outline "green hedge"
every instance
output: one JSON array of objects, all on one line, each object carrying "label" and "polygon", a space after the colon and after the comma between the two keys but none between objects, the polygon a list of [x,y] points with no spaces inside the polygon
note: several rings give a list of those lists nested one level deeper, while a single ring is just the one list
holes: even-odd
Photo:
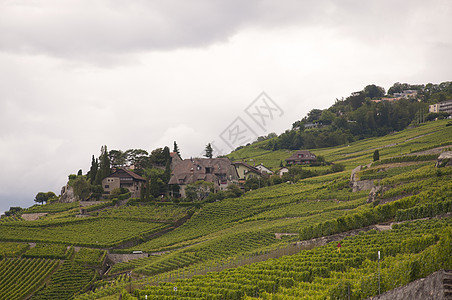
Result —
[{"label": "green hedge", "polygon": [[371,166],[377,166],[383,164],[393,163],[406,162],[421,161],[425,161],[436,160],[438,156],[439,155],[436,154],[432,155],[422,155],[414,156],[416,155],[404,156],[394,157],[377,161],[373,162]]},{"label": "green hedge", "polygon": [[443,213],[452,212],[452,199],[447,201],[443,201],[417,206],[410,208],[406,209],[402,209],[397,211],[395,220],[398,222],[407,220],[411,220],[435,216]]},{"label": "green hedge", "polygon": [[405,209],[413,207],[416,203],[416,197],[411,196],[386,204],[367,209],[340,217],[336,219],[330,220],[303,228],[300,233],[300,237],[302,240],[306,240],[323,236],[326,236],[364,227],[393,219],[399,209]]}]

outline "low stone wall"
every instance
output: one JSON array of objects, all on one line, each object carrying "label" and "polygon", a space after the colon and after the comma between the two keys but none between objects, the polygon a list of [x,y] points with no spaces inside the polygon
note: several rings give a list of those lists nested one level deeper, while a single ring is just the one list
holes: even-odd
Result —
[{"label": "low stone wall", "polygon": [[409,300],[436,300],[451,299],[445,297],[444,292],[444,285],[445,271],[441,270],[436,272],[425,278],[420,279],[412,282],[407,285],[394,289],[378,296],[375,296],[368,299],[377,300],[395,300],[393,299],[402,300],[404,299]]},{"label": "low stone wall", "polygon": [[107,254],[107,259],[114,264],[123,262],[127,262],[131,260],[142,258],[145,258],[149,256],[150,255],[146,253],[134,254],[113,254],[109,253],[111,254]]},{"label": "low stone wall", "polygon": [[34,221],[39,219],[40,217],[45,216],[49,213],[31,213],[29,214],[23,214],[21,215],[22,219],[26,220],[27,221]]}]

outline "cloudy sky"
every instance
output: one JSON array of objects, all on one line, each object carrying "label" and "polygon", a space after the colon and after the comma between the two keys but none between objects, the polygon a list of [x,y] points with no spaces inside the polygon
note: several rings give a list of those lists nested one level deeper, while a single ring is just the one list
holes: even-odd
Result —
[{"label": "cloudy sky", "polygon": [[[69,174],[88,170],[92,154],[98,156],[102,144],[111,149],[141,148],[149,150],[178,142],[183,157],[199,156],[207,142],[213,142],[219,154],[254,136],[283,131],[313,108],[327,108],[338,98],[345,97],[369,84],[377,84],[387,89],[395,82],[421,83],[451,81],[452,57],[452,1],[367,1],[353,0],[341,1],[191,0],[187,1],[49,0],[0,0],[0,212],[12,206],[30,207],[37,192],[52,190],[58,195]],[[230,132],[245,132],[245,137],[235,138]]]}]

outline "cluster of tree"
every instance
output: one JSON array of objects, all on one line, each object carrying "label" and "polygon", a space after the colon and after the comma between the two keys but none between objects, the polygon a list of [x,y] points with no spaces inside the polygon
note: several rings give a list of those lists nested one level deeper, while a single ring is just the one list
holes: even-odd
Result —
[{"label": "cluster of tree", "polygon": [[[113,170],[122,167],[129,168],[133,166],[133,171],[137,174],[145,178],[146,182],[141,192],[143,200],[149,199],[151,197],[157,197],[168,192],[168,182],[170,178],[171,155],[168,147],[154,149],[150,154],[146,150],[140,149],[131,149],[124,151],[115,149],[108,151],[107,146],[102,146],[100,155],[97,159],[93,154],[90,169],[84,176],[81,169],[77,175],[73,174],[69,175],[69,185],[73,188],[75,196],[81,200],[98,199],[103,195],[102,180],[112,174]],[[174,151],[180,155],[178,145],[174,141]]]},{"label": "cluster of tree", "polygon": [[37,203],[43,204],[48,202],[49,201],[54,201],[58,199],[58,198],[54,192],[48,191],[50,192],[39,192],[35,197],[34,201]]},{"label": "cluster of tree", "polygon": [[382,136],[391,132],[403,130],[411,124],[433,119],[445,117],[449,114],[428,114],[428,104],[439,102],[452,98],[452,81],[439,84],[414,85],[395,83],[388,91],[389,95],[406,90],[417,90],[417,99],[402,99],[393,102],[385,101],[378,102],[370,100],[382,98],[385,94],[384,88],[374,85],[368,85],[361,91],[353,93],[345,99],[337,100],[330,108],[322,110],[318,109],[313,109],[301,120],[294,122],[291,130],[287,130],[279,136],[268,140],[262,144],[262,148],[270,150],[287,149],[293,150],[329,147],[345,144],[360,139],[376,136]]},{"label": "cluster of tree", "polygon": [[226,198],[234,198],[239,197],[244,193],[237,185],[233,184],[228,185],[225,191],[221,191],[215,192],[214,189],[214,185],[212,182],[202,181],[198,181],[194,183],[187,185],[186,190],[186,200],[195,202],[197,201],[212,202],[225,199]]},{"label": "cluster of tree", "polygon": [[20,207],[16,206],[18,207],[10,207],[10,209],[9,210],[4,212],[4,215],[8,217],[11,216],[20,215],[24,209]]}]

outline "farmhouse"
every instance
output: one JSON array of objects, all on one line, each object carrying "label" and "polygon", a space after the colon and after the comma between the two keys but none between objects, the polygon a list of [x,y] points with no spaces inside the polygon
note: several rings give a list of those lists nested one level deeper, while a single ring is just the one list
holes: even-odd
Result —
[{"label": "farmhouse", "polygon": [[260,171],[261,175],[263,175],[267,174],[268,175],[272,175],[273,173],[273,171],[272,171],[261,163],[262,164],[257,165],[256,168]]},{"label": "farmhouse", "polygon": [[169,184],[174,185],[179,185],[181,197],[185,197],[185,189],[188,184],[192,184],[198,181],[205,181],[214,183],[215,191],[224,190],[229,184],[238,182],[238,176],[235,168],[228,158],[215,158],[211,159],[205,158],[192,158],[179,161],[175,164],[171,174]]},{"label": "farmhouse", "polygon": [[300,150],[296,152],[293,155],[287,159],[286,160],[287,165],[304,164],[308,164],[316,161],[316,155],[315,155],[309,151],[305,150]]},{"label": "farmhouse", "polygon": [[135,173],[124,168],[119,168],[109,176],[102,180],[102,186],[104,190],[104,195],[108,195],[115,189],[120,188],[124,188],[128,189],[131,193],[131,197],[136,198],[140,197],[141,190],[141,186],[147,181],[142,177],[136,174]]},{"label": "farmhouse", "polygon": [[261,175],[261,174],[260,170],[244,162],[240,161],[232,163],[234,166],[237,172],[239,180],[243,181],[247,180],[251,178],[256,178]]}]

